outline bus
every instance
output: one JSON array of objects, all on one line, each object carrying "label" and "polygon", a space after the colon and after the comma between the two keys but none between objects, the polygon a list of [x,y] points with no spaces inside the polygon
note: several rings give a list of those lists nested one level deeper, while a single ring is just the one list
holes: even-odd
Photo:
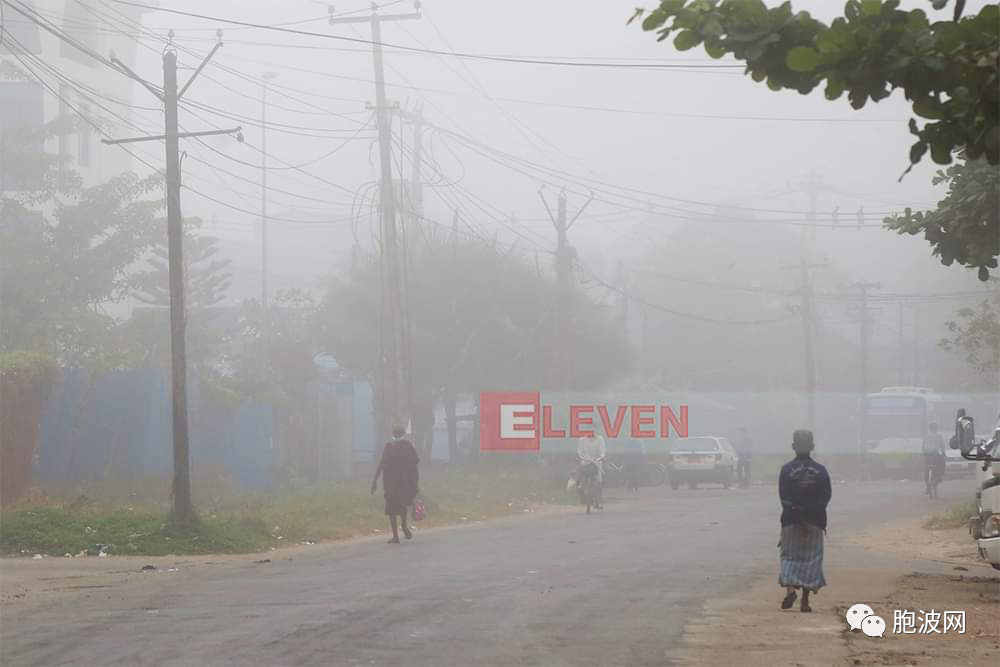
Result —
[{"label": "bus", "polygon": [[880,392],[868,394],[866,398],[863,443],[869,455],[869,462],[874,471],[894,477],[922,477],[924,464],[922,450],[923,440],[931,423],[935,423],[945,440],[948,472],[971,472],[971,465],[947,447],[947,443],[953,431],[956,411],[962,407],[969,408],[973,402],[970,397],[958,394],[941,394],[930,388],[922,387],[894,386],[883,388]]}]

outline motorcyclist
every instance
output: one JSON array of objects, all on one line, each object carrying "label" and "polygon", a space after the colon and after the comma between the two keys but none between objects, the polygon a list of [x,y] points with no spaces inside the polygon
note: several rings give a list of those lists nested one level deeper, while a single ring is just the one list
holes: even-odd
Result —
[{"label": "motorcyclist", "polygon": [[937,424],[933,422],[929,424],[929,431],[924,438],[922,447],[925,460],[925,481],[927,494],[931,496],[935,486],[943,477],[945,466],[945,444],[943,436],[939,433]]},{"label": "motorcyclist", "polygon": [[603,463],[606,456],[606,444],[604,438],[595,432],[592,436],[581,437],[578,441],[577,453],[581,466],[590,463],[595,464],[597,470],[598,492],[597,502],[594,506],[598,509],[602,509],[603,494],[604,467]]}]

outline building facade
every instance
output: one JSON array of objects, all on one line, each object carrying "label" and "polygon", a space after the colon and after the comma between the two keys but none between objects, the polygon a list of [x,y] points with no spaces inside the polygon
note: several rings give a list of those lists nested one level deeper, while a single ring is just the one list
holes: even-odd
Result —
[{"label": "building facade", "polygon": [[[23,168],[24,159],[10,159],[12,142],[22,142],[29,135],[32,149],[60,158],[61,169],[78,171],[85,185],[101,184],[114,176],[137,167],[125,150],[100,144],[102,136],[122,137],[138,133],[130,127],[133,81],[110,67],[106,60],[111,55],[132,68],[141,35],[141,10],[101,0],[19,0],[4,7],[0,48],[0,144],[0,159],[7,154],[0,172],[0,191],[31,190],[36,185]],[[15,154],[23,157],[23,142]]]}]

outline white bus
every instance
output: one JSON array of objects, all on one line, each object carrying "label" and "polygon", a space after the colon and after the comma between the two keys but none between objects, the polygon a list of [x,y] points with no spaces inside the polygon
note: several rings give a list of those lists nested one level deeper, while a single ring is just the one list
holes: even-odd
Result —
[{"label": "white bus", "polygon": [[896,387],[884,387],[880,392],[867,395],[864,429],[865,448],[873,458],[871,463],[885,472],[910,476],[923,474],[922,443],[931,423],[936,423],[945,441],[948,472],[971,471],[970,463],[961,458],[960,454],[948,448],[947,444],[954,431],[955,414],[959,407],[971,408],[970,397],[957,394],[942,394],[925,387]]}]

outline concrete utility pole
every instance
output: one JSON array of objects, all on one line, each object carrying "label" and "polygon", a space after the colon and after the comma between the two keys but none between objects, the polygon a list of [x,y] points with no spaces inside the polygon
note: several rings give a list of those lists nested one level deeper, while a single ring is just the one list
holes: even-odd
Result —
[{"label": "concrete utility pole", "polygon": [[813,333],[815,329],[813,306],[813,287],[810,270],[829,267],[826,263],[819,263],[809,264],[803,259],[796,265],[790,265],[781,267],[786,270],[798,270],[800,275],[802,304],[800,308],[803,336],[805,385],[807,404],[807,427],[811,430],[815,429],[816,422],[815,403],[816,373],[813,345]]},{"label": "concrete utility pole", "polygon": [[178,132],[178,101],[207,63],[223,44],[219,41],[179,92],[177,86],[177,52],[169,47],[163,54],[163,87],[162,91],[140,77],[115,58],[110,61],[123,73],[140,83],[154,94],[164,104],[165,120],[165,135],[115,140],[101,140],[106,144],[118,144],[160,140],[165,140],[167,222],[171,339],[172,421],[173,447],[173,520],[182,525],[189,525],[195,517],[191,497],[189,439],[187,401],[185,329],[186,321],[184,294],[183,229],[181,216],[179,138],[235,134],[241,139],[240,128],[201,132]]},{"label": "concrete utility pole", "polygon": [[869,368],[870,322],[868,314],[868,295],[869,290],[881,289],[882,285],[878,283],[862,282],[853,284],[849,287],[859,290],[860,328],[860,387],[859,385],[861,414],[858,438],[859,453],[863,459],[867,434],[868,399],[869,383]]},{"label": "concrete utility pole", "polygon": [[555,325],[553,329],[552,354],[552,363],[550,381],[553,387],[565,389],[569,382],[568,354],[569,324],[572,313],[571,307],[572,293],[572,265],[577,251],[568,243],[568,232],[571,227],[593,200],[593,194],[571,219],[567,221],[567,206],[565,189],[560,191],[557,202],[557,212],[554,216],[543,192],[544,185],[538,192],[553,224],[557,235],[557,245],[555,253],[556,291],[556,301],[553,309]]},{"label": "concrete utility pole", "polygon": [[375,109],[379,143],[380,176],[381,268],[384,274],[380,339],[379,371],[376,383],[378,437],[382,441],[387,439],[393,426],[408,423],[410,419],[410,408],[408,396],[408,369],[406,331],[400,258],[397,241],[397,204],[391,168],[391,127],[385,89],[381,26],[382,22],[420,19],[420,2],[415,2],[416,13],[380,15],[376,3],[371,3],[372,13],[367,17],[335,17],[331,14],[329,21],[331,25],[365,23],[370,24],[373,56],[376,102]]}]

